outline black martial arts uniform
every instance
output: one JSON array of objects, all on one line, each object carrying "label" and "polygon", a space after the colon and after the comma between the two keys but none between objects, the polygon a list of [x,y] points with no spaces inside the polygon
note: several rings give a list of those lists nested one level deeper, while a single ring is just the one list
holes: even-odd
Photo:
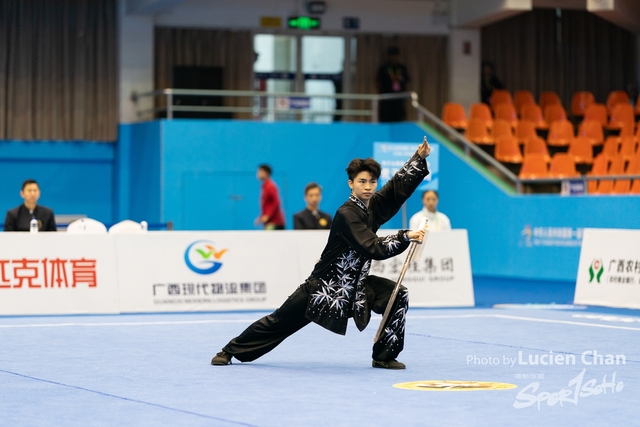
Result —
[{"label": "black martial arts uniform", "polygon": [[30,222],[34,217],[38,222],[38,227],[39,231],[57,231],[54,214],[52,210],[44,206],[36,205],[35,209],[31,212],[24,204],[7,211],[7,212],[4,224],[4,231],[30,231]]},{"label": "black martial arts uniform", "polygon": [[[406,229],[383,238],[376,235],[376,231],[397,213],[403,204],[428,174],[427,163],[416,152],[388,183],[371,198],[368,206],[352,195],[336,212],[326,246],[310,277],[275,311],[250,325],[243,333],[229,342],[222,350],[243,362],[252,361],[267,353],[288,337],[312,321],[333,332],[345,335],[348,318],[353,317],[357,328],[362,331],[368,324],[372,310],[377,313],[383,313],[396,283],[385,278],[369,275],[371,260],[382,260],[401,254],[410,245]],[[408,307],[408,291],[402,286],[387,325],[378,342],[374,343],[372,358],[378,361],[394,360],[403,348],[406,311]]]},{"label": "black martial arts uniform", "polygon": [[295,214],[294,215],[294,229],[300,230],[319,229],[331,229],[332,216],[327,213],[320,211],[313,212],[305,208],[305,209]]}]

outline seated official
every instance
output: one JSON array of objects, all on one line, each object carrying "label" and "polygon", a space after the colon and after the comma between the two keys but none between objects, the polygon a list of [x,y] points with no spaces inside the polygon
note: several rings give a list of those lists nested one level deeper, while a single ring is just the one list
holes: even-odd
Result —
[{"label": "seated official", "polygon": [[439,198],[438,193],[434,190],[426,190],[422,197],[423,209],[411,217],[410,222],[410,229],[414,230],[418,230],[422,218],[426,217],[428,220],[428,227],[430,231],[442,231],[451,230],[451,226],[449,218],[444,214],[438,211],[437,208]]},{"label": "seated official", "polygon": [[32,179],[27,179],[23,184],[19,195],[24,199],[24,203],[21,205],[8,211],[7,212],[4,224],[4,231],[30,231],[30,221],[34,218],[38,221],[38,231],[57,231],[53,210],[36,204],[40,196],[40,190],[37,182]]},{"label": "seated official", "polygon": [[322,198],[321,192],[321,188],[316,182],[311,182],[305,188],[305,194],[304,199],[306,203],[306,208],[298,213],[294,214],[294,229],[300,230],[307,229],[331,229],[332,216],[319,210],[319,205]]}]

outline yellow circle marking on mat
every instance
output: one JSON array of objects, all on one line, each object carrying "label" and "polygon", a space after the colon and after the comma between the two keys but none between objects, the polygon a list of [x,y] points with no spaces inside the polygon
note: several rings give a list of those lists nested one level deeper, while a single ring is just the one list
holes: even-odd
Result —
[{"label": "yellow circle marking on mat", "polygon": [[493,382],[467,381],[445,380],[427,380],[421,381],[400,383],[394,384],[392,387],[404,389],[424,391],[468,391],[491,390],[501,390],[512,389],[518,386],[514,384]]}]

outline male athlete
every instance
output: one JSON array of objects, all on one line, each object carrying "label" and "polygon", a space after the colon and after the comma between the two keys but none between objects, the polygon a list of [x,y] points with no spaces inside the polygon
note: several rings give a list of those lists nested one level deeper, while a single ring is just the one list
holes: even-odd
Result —
[{"label": "male athlete", "polygon": [[[211,365],[229,365],[233,357],[243,362],[255,360],[273,349],[285,339],[312,321],[335,333],[345,335],[348,319],[352,316],[358,329],[362,332],[369,322],[372,310],[377,313],[383,313],[396,283],[388,279],[369,275],[371,260],[383,260],[401,254],[409,245],[411,240],[422,240],[425,232],[403,230],[385,237],[378,237],[376,233],[380,227],[394,216],[428,174],[426,158],[431,151],[426,137],[415,153],[381,190],[375,192],[381,171],[380,165],[372,158],[351,160],[346,170],[351,193],[348,199],[336,212],[326,247],[309,278],[274,312],[255,322],[237,337],[231,340],[211,361]],[[372,355],[374,368],[405,369],[405,365],[395,359],[404,346],[405,315],[408,307],[408,293],[405,287],[401,287],[387,324],[378,341],[374,343]]]}]

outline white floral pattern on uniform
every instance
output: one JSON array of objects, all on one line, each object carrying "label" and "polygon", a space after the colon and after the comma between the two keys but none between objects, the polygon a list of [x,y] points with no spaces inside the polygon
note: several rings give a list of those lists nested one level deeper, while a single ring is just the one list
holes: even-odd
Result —
[{"label": "white floral pattern on uniform", "polygon": [[398,299],[398,303],[397,308],[389,320],[388,326],[385,329],[383,335],[380,339],[381,342],[388,346],[396,344],[400,338],[404,336],[406,318],[406,314],[408,306],[408,291],[404,290],[399,293],[397,297]]},{"label": "white floral pattern on uniform", "polygon": [[353,295],[355,286],[361,282],[359,273],[361,260],[353,249],[341,254],[336,263],[337,275],[337,282],[332,279],[328,281],[321,279],[322,284],[318,290],[311,295],[311,305],[319,311],[328,310],[336,315],[340,317],[346,316],[350,301],[353,301]]}]

